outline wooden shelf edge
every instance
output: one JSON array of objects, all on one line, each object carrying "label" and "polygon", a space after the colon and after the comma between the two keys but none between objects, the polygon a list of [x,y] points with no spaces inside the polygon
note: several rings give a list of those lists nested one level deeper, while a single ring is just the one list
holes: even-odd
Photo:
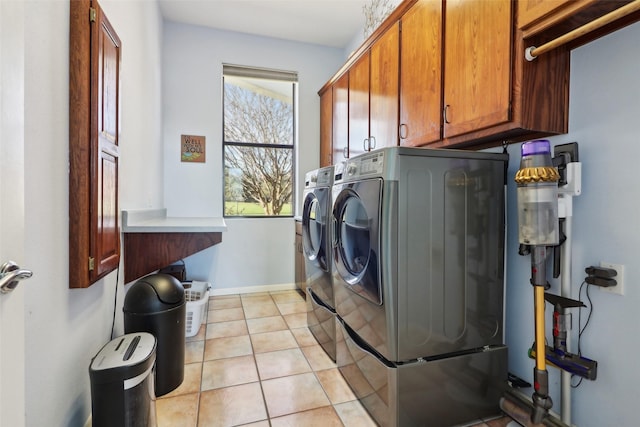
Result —
[{"label": "wooden shelf edge", "polygon": [[123,233],[124,259],[124,271],[125,283],[129,283],[159,269],[222,242],[222,232],[191,232],[177,233],[173,232],[139,233],[132,233]]}]

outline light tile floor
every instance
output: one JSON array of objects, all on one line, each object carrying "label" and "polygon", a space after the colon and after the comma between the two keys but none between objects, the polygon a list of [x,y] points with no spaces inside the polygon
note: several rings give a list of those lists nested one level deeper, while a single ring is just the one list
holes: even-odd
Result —
[{"label": "light tile floor", "polygon": [[[208,321],[194,337],[187,338],[185,357],[185,380],[176,390],[157,399],[156,404],[158,427],[262,426],[266,427],[321,426],[372,427],[377,426],[357,400],[339,372],[334,362],[327,356],[306,327],[306,302],[299,292],[293,290],[273,292],[211,297],[209,302]],[[477,426],[499,427],[507,424],[497,420],[489,424],[481,423]]]}]

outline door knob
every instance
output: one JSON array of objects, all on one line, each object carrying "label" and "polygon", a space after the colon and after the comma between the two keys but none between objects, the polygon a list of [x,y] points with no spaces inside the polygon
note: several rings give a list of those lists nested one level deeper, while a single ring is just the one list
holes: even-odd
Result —
[{"label": "door knob", "polygon": [[8,261],[0,267],[0,293],[8,293],[14,290],[17,285],[18,285],[19,281],[30,278],[33,274],[32,271],[21,269],[16,263],[12,261]]}]

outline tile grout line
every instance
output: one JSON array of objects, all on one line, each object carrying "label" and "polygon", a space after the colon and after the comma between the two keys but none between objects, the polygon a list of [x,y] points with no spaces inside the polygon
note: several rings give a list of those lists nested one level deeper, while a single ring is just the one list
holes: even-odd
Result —
[{"label": "tile grout line", "polygon": [[262,380],[259,369],[257,363],[256,354],[252,339],[251,338],[251,333],[247,320],[246,313],[244,309],[244,303],[242,298],[240,298],[241,305],[243,310],[243,316],[252,351],[252,356],[257,375],[262,397],[265,410],[267,417],[266,421],[268,422],[269,426],[271,426],[271,418],[264,391]]},{"label": "tile grout line", "polygon": [[206,338],[209,321],[209,311],[212,307],[211,298],[207,302],[207,312],[206,317],[204,334],[203,341],[202,360],[201,364],[200,381],[198,392],[198,396],[196,408],[196,422],[195,427],[198,427],[200,423],[200,411],[202,403],[202,390],[204,375],[205,354],[206,350]]},{"label": "tile grout line", "polygon": [[[320,380],[317,374],[320,370],[316,370],[304,351],[301,349],[303,348],[297,340],[294,335],[291,327],[287,323],[287,328],[294,337],[295,342],[296,340],[297,348],[301,351],[307,362],[316,380],[320,386],[329,404],[327,407],[331,407],[335,413],[342,426],[345,427],[345,425],[343,421],[336,410],[334,405],[327,391]],[[302,411],[295,413],[300,413],[307,412],[322,408],[323,407],[313,408]],[[276,304],[281,315],[284,319],[284,314],[280,310],[279,306]],[[303,299],[303,301],[307,301]]]}]

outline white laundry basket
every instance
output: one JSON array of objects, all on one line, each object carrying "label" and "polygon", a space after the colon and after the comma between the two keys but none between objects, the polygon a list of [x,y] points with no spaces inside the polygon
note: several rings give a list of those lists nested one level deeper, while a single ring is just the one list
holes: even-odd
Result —
[{"label": "white laundry basket", "polygon": [[209,296],[210,283],[197,281],[190,282],[182,282],[185,289],[186,310],[185,333],[186,337],[191,337],[197,335],[201,325],[206,321],[207,308]]}]

